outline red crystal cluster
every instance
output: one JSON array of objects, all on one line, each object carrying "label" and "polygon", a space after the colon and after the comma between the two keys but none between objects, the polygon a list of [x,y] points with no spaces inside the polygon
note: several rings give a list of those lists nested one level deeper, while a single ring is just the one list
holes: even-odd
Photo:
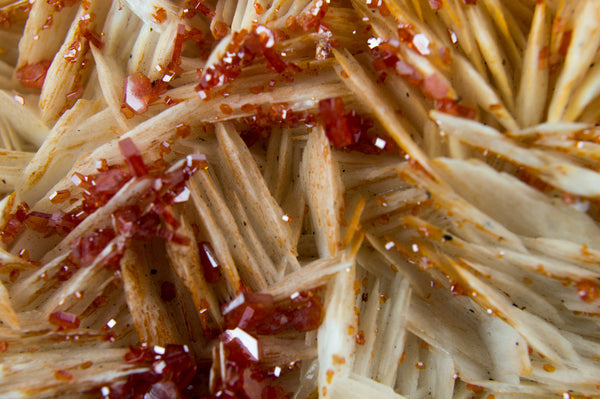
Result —
[{"label": "red crystal cluster", "polygon": [[58,311],[51,314],[49,318],[50,323],[59,326],[60,329],[69,329],[78,328],[80,324],[80,320],[76,316],[72,314]]},{"label": "red crystal cluster", "polygon": [[319,115],[323,122],[326,134],[329,140],[336,148],[341,149],[358,151],[367,154],[377,154],[383,151],[394,154],[398,154],[398,147],[392,139],[385,135],[376,135],[372,129],[374,123],[370,120],[362,117],[354,110],[346,112],[345,106],[341,98],[337,97],[319,101]]},{"label": "red crystal cluster", "polygon": [[[185,24],[179,24],[177,30],[174,42],[174,49],[168,64],[161,68],[162,78],[153,82],[145,75],[141,72],[136,72],[129,75],[125,78],[123,86],[123,102],[121,110],[126,117],[130,118],[137,114],[142,114],[147,111],[149,105],[158,101],[163,94],[165,94],[172,79],[184,72],[181,67],[181,55],[184,43],[188,41],[194,42],[199,49],[205,49],[211,41],[207,41],[202,31],[194,28],[187,30]],[[173,100],[165,99],[168,105]]]},{"label": "red crystal cluster", "polygon": [[222,310],[226,328],[231,329],[238,327],[248,332],[263,335],[272,335],[280,333],[287,329],[293,328],[300,332],[306,332],[317,328],[321,324],[323,308],[320,297],[311,292],[296,293],[289,300],[282,303],[276,303],[270,294],[244,292],[223,306]]},{"label": "red crystal cluster", "polygon": [[271,295],[262,293],[243,292],[222,307],[226,330],[218,338],[224,349],[225,370],[221,370],[221,375],[226,375],[224,380],[218,375],[210,390],[214,398],[232,398],[255,399],[261,398],[278,399],[289,398],[281,386],[276,383],[278,375],[264,368],[261,364],[261,347],[258,335],[274,335],[292,328],[302,332],[314,330],[321,324],[323,316],[323,308],[320,297],[311,292],[295,293],[289,300],[277,303]]},{"label": "red crystal cluster", "polygon": [[73,6],[78,3],[79,3],[79,0],[46,0],[46,3],[52,6],[58,11],[62,10],[63,7],[69,7]]},{"label": "red crystal cluster", "polygon": [[224,57],[213,65],[199,72],[199,82],[195,89],[203,98],[207,98],[211,89],[229,83],[240,75],[243,67],[249,65],[256,57],[261,55],[266,59],[269,68],[289,79],[289,74],[300,70],[296,65],[290,63],[286,63],[276,51],[273,47],[279,38],[277,33],[261,24],[253,27],[251,31],[244,30],[234,33],[233,37],[226,49]]},{"label": "red crystal cluster", "polygon": [[125,355],[125,359],[128,364],[147,365],[149,370],[129,375],[126,381],[103,388],[103,396],[111,399],[118,398],[144,398],[167,399],[190,398],[200,397],[199,384],[195,380],[199,368],[194,358],[186,346],[178,345],[167,345],[163,347],[155,346],[151,348],[144,345],[138,347],[130,347],[130,351]]},{"label": "red crystal cluster", "polygon": [[[427,77],[423,77],[415,68],[397,57],[399,42],[389,41],[381,44],[372,51],[374,56],[373,67],[378,72],[388,69],[393,69],[395,73],[403,78],[409,83],[414,86],[421,89],[427,98],[433,100],[436,108],[442,112],[471,119],[475,119],[476,113],[474,109],[461,105],[458,101],[448,97],[449,87],[440,76],[433,74]],[[413,26],[405,25],[398,29],[400,41],[404,42],[408,42],[410,47],[419,52],[418,47],[412,45],[415,35]]]},{"label": "red crystal cluster", "polygon": [[185,346],[175,345],[149,348],[145,345],[131,348],[125,356],[126,363],[148,366],[147,370],[129,375],[128,380],[104,389],[104,396],[108,398],[151,398],[256,399],[285,399],[290,398],[277,381],[282,369],[265,367],[262,363],[261,345],[258,334],[275,334],[290,328],[303,332],[317,329],[323,319],[323,308],[319,296],[311,292],[296,293],[288,300],[276,303],[270,294],[244,292],[223,306],[226,330],[217,338],[223,352],[212,360],[223,369],[211,377],[210,388],[207,378],[210,366],[209,362],[197,362]]},{"label": "red crystal cluster", "polygon": [[192,18],[198,13],[202,14],[211,19],[215,16],[215,12],[208,7],[203,0],[186,0],[186,7],[184,10],[184,14],[186,18]]},{"label": "red crystal cluster", "polygon": [[296,16],[290,15],[286,20],[286,27],[293,31],[303,30],[308,31],[312,29],[317,29],[322,23],[322,21],[329,9],[328,2],[325,0],[316,0],[309,10]]},{"label": "red crystal cluster", "polygon": [[27,64],[17,69],[16,73],[16,77],[19,82],[26,87],[31,88],[38,88],[38,89],[42,87],[48,70],[50,66],[51,62],[50,60],[43,60],[33,64]]},{"label": "red crystal cluster", "polygon": [[34,211],[29,211],[27,204],[20,204],[15,212],[9,216],[5,225],[0,231],[0,237],[4,243],[11,243],[24,227],[48,235],[57,234],[63,236],[71,231],[89,215],[109,201],[132,177],[153,179],[151,189],[140,198],[140,203],[147,204],[143,210],[139,205],[123,206],[112,213],[113,228],[97,229],[86,235],[77,238],[70,244],[71,254],[63,261],[56,277],[63,281],[68,280],[78,268],[90,265],[117,236],[124,238],[98,261],[102,265],[116,267],[128,241],[132,239],[147,241],[157,237],[183,244],[188,244],[189,240],[176,234],[175,230],[179,225],[172,211],[173,204],[185,201],[190,194],[184,184],[198,169],[206,166],[205,157],[201,155],[188,155],[181,165],[167,169],[167,165],[161,161],[149,166],[144,163],[140,153],[131,139],[124,139],[118,143],[125,160],[127,170],[119,166],[109,166],[104,162],[99,163],[98,174],[86,176],[76,173],[72,177],[72,182],[83,190],[83,199],[80,205],[68,212],[58,211],[51,214]]},{"label": "red crystal cluster", "polygon": [[117,265],[127,243],[130,239],[149,241],[156,237],[182,244],[188,244],[190,240],[175,233],[179,223],[173,213],[172,205],[187,200],[189,192],[185,185],[188,179],[200,168],[206,167],[205,157],[201,155],[188,155],[180,166],[165,170],[166,166],[159,162],[149,168],[144,162],[131,138],[119,141],[120,150],[124,157],[129,173],[111,166],[91,180],[95,183],[100,182],[106,183],[98,196],[99,185],[88,186],[85,194],[89,195],[88,202],[97,199],[93,204],[95,206],[105,204],[131,177],[153,179],[151,189],[139,198],[140,203],[146,204],[144,210],[138,205],[130,205],[121,207],[112,213],[113,229],[96,230],[91,235],[81,237],[71,244],[71,256],[76,264],[84,266],[89,264],[117,235],[124,238],[125,242],[120,243],[101,261],[107,265]]},{"label": "red crystal cluster", "polygon": [[253,146],[260,138],[265,139],[269,137],[274,127],[292,128],[304,125],[309,127],[315,124],[315,119],[314,115],[306,111],[302,112],[294,112],[286,103],[274,103],[266,110],[259,106],[248,104],[242,106],[242,112],[251,112],[252,115],[242,118],[240,126],[237,126],[242,138],[248,147]]},{"label": "red crystal cluster", "polygon": [[260,344],[259,340],[238,327],[224,332],[219,338],[225,351],[224,356],[225,360],[224,364],[225,370],[221,370],[221,375],[225,375],[225,379],[219,376],[215,379],[211,398],[244,399],[287,399],[288,395],[276,381],[277,375],[261,366]]}]

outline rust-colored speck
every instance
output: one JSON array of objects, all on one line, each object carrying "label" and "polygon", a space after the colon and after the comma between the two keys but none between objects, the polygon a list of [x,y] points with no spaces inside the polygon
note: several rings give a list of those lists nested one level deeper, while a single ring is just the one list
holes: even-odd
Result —
[{"label": "rust-colored speck", "polygon": [[165,9],[161,7],[155,7],[155,11],[152,15],[155,20],[160,24],[164,23],[167,19],[167,13]]},{"label": "rust-colored speck", "polygon": [[555,371],[557,369],[551,364],[544,364],[543,367],[544,371],[548,372],[550,373]]},{"label": "rust-colored speck", "polygon": [[65,370],[57,370],[55,373],[55,377],[57,380],[64,381],[69,381],[74,379],[73,375],[69,372]]},{"label": "rust-colored speck", "polygon": [[575,284],[578,292],[579,297],[585,302],[589,303],[593,302],[599,298],[600,294],[598,285],[595,281],[589,280],[583,280]]},{"label": "rust-colored speck", "polygon": [[328,369],[326,373],[327,381],[328,384],[331,384],[332,380],[333,377],[335,373],[334,372],[332,369]]},{"label": "rust-colored speck", "polygon": [[346,363],[345,357],[335,354],[333,355],[332,356],[332,361],[334,365],[341,365]]},{"label": "rust-colored speck", "polygon": [[484,391],[484,387],[472,384],[467,384],[466,387],[466,389],[471,391],[475,394],[477,395],[481,395]]}]

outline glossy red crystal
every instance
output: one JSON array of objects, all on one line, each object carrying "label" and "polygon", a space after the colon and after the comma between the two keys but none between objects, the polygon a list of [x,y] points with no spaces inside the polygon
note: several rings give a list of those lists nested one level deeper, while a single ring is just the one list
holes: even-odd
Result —
[{"label": "glossy red crystal", "polygon": [[47,234],[51,232],[51,228],[49,224],[49,221],[51,217],[49,214],[35,211],[31,211],[27,216],[27,219],[25,220],[25,224],[29,230],[35,231],[43,234]]},{"label": "glossy red crystal", "polygon": [[200,260],[206,281],[212,284],[216,283],[220,280],[221,276],[221,267],[215,254],[209,242],[200,242],[198,245]]},{"label": "glossy red crystal", "polygon": [[434,73],[426,77],[423,82],[423,91],[426,96],[432,99],[436,100],[440,100],[449,97],[450,92],[450,88],[446,82],[442,78],[442,77]]},{"label": "glossy red crystal", "polygon": [[133,237],[137,228],[136,224],[137,224],[142,212],[138,205],[135,205],[123,207],[118,209],[112,214],[113,226],[117,234],[127,237]]},{"label": "glossy red crystal", "polygon": [[96,258],[115,237],[115,235],[112,229],[98,229],[89,234],[90,235],[80,237],[73,241],[70,246],[72,259],[78,264],[84,266],[91,265]]},{"label": "glossy red crystal", "polygon": [[109,388],[109,398],[183,398],[194,397],[187,392],[192,392],[190,385],[196,376],[198,368],[192,355],[186,346],[176,345],[167,345],[163,347],[156,346],[152,348],[143,347],[130,347],[130,351],[125,356],[125,361],[130,364],[148,365],[148,370],[143,372],[130,374],[126,382],[115,384]]},{"label": "glossy red crystal", "polygon": [[62,329],[72,329],[79,328],[80,324],[78,317],[72,314],[59,311],[50,314],[49,319],[50,323],[58,326]]},{"label": "glossy red crystal", "polygon": [[329,8],[328,3],[324,0],[318,0],[313,3],[313,6],[309,10],[309,11],[299,15],[296,18],[296,22],[304,31],[308,31],[316,28],[320,25],[322,20],[325,16]]},{"label": "glossy red crystal", "polygon": [[341,148],[353,144],[355,141],[349,127],[344,104],[341,98],[337,97],[319,101],[319,114],[324,124],[326,134],[332,144],[337,148]]},{"label": "glossy red crystal", "polygon": [[323,309],[323,305],[319,296],[311,292],[300,292],[292,295],[289,303],[283,310],[290,320],[291,326],[300,332],[305,332],[314,330],[318,328],[322,322],[324,314]]},{"label": "glossy red crystal", "polygon": [[70,257],[69,257],[61,262],[60,267],[55,276],[59,281],[66,281],[70,279],[73,275],[80,267],[72,261]]},{"label": "glossy red crystal", "polygon": [[181,61],[181,53],[183,48],[183,44],[186,39],[186,29],[184,24],[178,24],[177,31],[174,43],[174,47],[170,62],[166,68],[177,73],[181,73],[182,71],[180,67]]},{"label": "glossy red crystal", "polygon": [[257,339],[239,328],[232,330],[226,330],[218,339],[223,343],[225,363],[224,361],[223,380],[219,375],[215,380],[211,398],[231,398],[252,399],[256,398],[285,399],[289,397],[282,388],[276,382],[276,377],[259,364],[260,356],[260,344]]},{"label": "glossy red crystal", "polygon": [[89,43],[90,43],[99,49],[101,49],[105,46],[100,35],[94,31],[90,30],[86,28],[87,29],[83,29],[82,35],[87,39]]},{"label": "glossy red crystal", "polygon": [[229,83],[240,75],[243,67],[250,64],[256,57],[262,55],[267,61],[268,67],[285,76],[296,71],[292,66],[284,61],[279,53],[275,51],[273,47],[277,40],[277,36],[274,31],[262,25],[256,25],[250,32],[243,30],[240,32],[235,32],[231,41],[227,48],[225,57],[209,68],[199,73],[199,83],[195,89],[205,98],[208,98],[208,93],[212,88]]},{"label": "glossy red crystal", "polygon": [[239,365],[247,365],[259,362],[261,358],[261,351],[258,339],[242,329],[238,327],[237,328],[227,330],[218,338],[224,345],[227,351],[227,359]]},{"label": "glossy red crystal", "polygon": [[49,197],[50,202],[54,204],[62,203],[70,197],[70,192],[67,190],[60,190],[56,191],[52,194]]},{"label": "glossy red crystal", "polygon": [[212,19],[215,15],[215,12],[212,10],[207,6],[205,4],[203,0],[196,0],[191,2],[192,3],[191,7],[196,11]]},{"label": "glossy red crystal", "polygon": [[244,292],[222,307],[222,312],[226,328],[231,329],[237,327],[249,332],[264,335],[271,335],[279,333],[289,328],[293,328],[301,332],[312,331],[320,326],[323,316],[323,306],[319,296],[311,292],[296,293],[289,300],[276,303],[270,294]]},{"label": "glossy red crystal", "polygon": [[117,193],[122,186],[130,179],[130,176],[123,170],[119,167],[112,166],[106,170],[99,173],[93,178],[92,183],[96,195],[106,195],[111,196]]},{"label": "glossy red crystal", "polygon": [[158,97],[155,92],[152,83],[149,78],[140,72],[135,72],[125,78],[124,85],[124,104],[136,114],[143,114],[148,108],[149,104],[156,100]]},{"label": "glossy red crystal", "polygon": [[181,123],[176,126],[176,133],[178,137],[182,138],[186,138],[190,136],[191,132],[191,127],[186,123]]},{"label": "glossy red crystal", "polygon": [[73,230],[81,221],[81,220],[77,218],[76,213],[66,213],[60,210],[53,213],[48,221],[49,225],[53,228],[55,233],[61,236],[65,236]]},{"label": "glossy red crystal", "polygon": [[274,298],[268,294],[247,292],[243,292],[222,307],[222,312],[226,328],[231,329],[238,327],[250,332],[254,332],[259,326],[269,322],[275,309]]},{"label": "glossy red crystal", "polygon": [[124,158],[130,172],[133,176],[138,177],[146,176],[148,172],[140,153],[136,146],[131,138],[121,139],[118,143],[120,151]]},{"label": "glossy red crystal", "polygon": [[16,73],[16,77],[19,82],[23,85],[29,88],[42,88],[46,75],[52,61],[44,60],[33,64],[27,64],[17,69]]},{"label": "glossy red crystal", "polygon": [[460,116],[469,119],[475,119],[477,113],[475,109],[463,106],[458,101],[450,99],[440,99],[435,102],[436,109],[442,112],[457,116]]},{"label": "glossy red crystal", "polygon": [[442,0],[429,0],[429,3],[432,9],[434,10],[438,10],[438,9],[442,8],[443,5]]},{"label": "glossy red crystal", "polygon": [[29,210],[28,205],[24,203],[17,206],[17,210],[13,213],[7,216],[5,224],[0,231],[0,237],[3,243],[8,244],[12,243],[16,237],[22,230],[24,226],[24,222],[28,215]]}]

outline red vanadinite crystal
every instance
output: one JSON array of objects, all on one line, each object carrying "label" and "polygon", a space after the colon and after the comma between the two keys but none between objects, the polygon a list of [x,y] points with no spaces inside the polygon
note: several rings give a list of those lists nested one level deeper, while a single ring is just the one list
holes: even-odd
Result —
[{"label": "red vanadinite crystal", "polygon": [[301,332],[311,331],[317,329],[321,324],[323,317],[323,306],[320,297],[310,292],[301,292],[292,295],[289,303],[284,309],[284,311],[289,317],[292,327]]},{"label": "red vanadinite crystal", "polygon": [[29,211],[27,204],[23,203],[18,206],[16,211],[12,214],[8,215],[7,219],[5,224],[0,231],[0,238],[4,244],[8,244],[12,243],[16,237],[22,230]]},{"label": "red vanadinite crystal", "polygon": [[147,175],[148,173],[146,166],[143,161],[143,160],[139,151],[135,145],[132,139],[128,138],[119,141],[119,148],[121,153],[125,159],[125,162],[131,174],[136,177],[142,177]]},{"label": "red vanadinite crystal", "polygon": [[320,25],[322,20],[325,16],[329,8],[328,3],[324,0],[317,0],[308,12],[302,14],[296,17],[296,21],[304,31],[308,31],[312,29],[316,28]]},{"label": "red vanadinite crystal", "polygon": [[372,132],[373,122],[368,119],[364,119],[353,110],[346,114],[344,104],[341,98],[332,98],[319,101],[319,115],[323,121],[326,135],[335,148],[342,148],[346,150],[357,151],[367,154],[377,154],[385,151],[393,154],[398,152],[398,148],[394,141],[385,135],[381,137]]},{"label": "red vanadinite crystal", "polygon": [[440,100],[448,97],[450,93],[450,88],[446,82],[438,75],[434,73],[426,77],[423,82],[423,92],[428,98],[436,100]]},{"label": "red vanadinite crystal", "polygon": [[191,134],[191,127],[186,123],[179,123],[176,127],[176,133],[178,137],[182,138],[186,138],[190,136]]},{"label": "red vanadinite crystal", "polygon": [[184,24],[178,24],[177,31],[175,39],[173,53],[168,68],[174,70],[177,68],[177,73],[181,73],[182,71],[180,67],[181,61],[181,53],[183,48],[183,44],[187,37],[185,26]]},{"label": "red vanadinite crystal", "polygon": [[80,327],[80,320],[75,315],[59,311],[50,314],[49,319],[50,323],[58,326],[62,329],[74,329]]},{"label": "red vanadinite crystal", "polygon": [[29,88],[42,88],[46,75],[52,61],[44,60],[34,64],[27,64],[16,70],[16,77],[19,82],[23,85]]},{"label": "red vanadinite crystal", "polygon": [[94,31],[89,29],[86,26],[86,28],[82,30],[82,35],[91,43],[96,47],[99,49],[101,49],[105,46],[100,35]]},{"label": "red vanadinite crystal", "polygon": [[223,306],[222,311],[226,328],[231,329],[237,327],[249,332],[255,332],[262,335],[271,335],[276,334],[289,328],[293,328],[300,332],[304,332],[316,329],[320,325],[323,315],[323,308],[320,298],[311,292],[296,293],[289,300],[276,304],[270,294],[244,292]]},{"label": "red vanadinite crystal", "polygon": [[70,197],[70,192],[67,190],[59,190],[50,195],[49,198],[50,202],[54,204],[62,203],[63,202]]},{"label": "red vanadinite crystal", "polygon": [[136,225],[139,221],[141,214],[141,209],[136,205],[122,207],[118,209],[112,214],[113,226],[117,234],[127,237],[133,237],[136,229]]},{"label": "red vanadinite crystal", "polygon": [[[130,138],[118,142],[129,170],[136,176],[155,179],[152,189],[145,193],[141,199],[146,203],[145,214],[138,205],[120,207],[112,213],[113,228],[98,229],[71,242],[70,247],[70,255],[61,264],[55,276],[60,281],[67,281],[79,268],[88,266],[97,261],[99,266],[117,268],[126,247],[131,239],[149,241],[158,237],[183,245],[189,245],[189,238],[174,233],[179,224],[171,205],[187,201],[190,193],[185,185],[187,181],[198,169],[207,167],[205,155],[189,154],[183,161],[167,170],[168,165],[164,161],[152,164],[149,168],[145,165],[137,148]],[[104,161],[97,164],[98,175],[85,176],[76,172],[71,177],[71,182],[83,190],[83,200],[81,204],[67,212],[59,210],[51,214],[30,210],[25,203],[18,205],[15,212],[7,216],[5,225],[0,230],[0,238],[5,243],[11,243],[24,227],[43,234],[66,236],[89,215],[105,204],[131,179],[130,175],[119,166],[110,166]],[[52,196],[51,201],[61,203],[70,195],[68,191],[61,191]],[[110,250],[99,256],[111,244]],[[115,241],[118,234],[121,239]]]},{"label": "red vanadinite crystal", "polygon": [[61,236],[65,236],[73,230],[82,220],[77,217],[77,213],[72,212],[68,213],[59,210],[53,213],[50,217],[48,223],[50,227],[52,227],[55,233]]},{"label": "red vanadinite crystal", "polygon": [[41,212],[33,211],[28,214],[26,221],[25,219],[25,224],[28,229],[44,234],[51,233],[51,229],[49,223],[51,215]]},{"label": "red vanadinite crystal", "polygon": [[458,101],[450,99],[440,99],[435,102],[436,109],[442,112],[457,116],[459,116],[470,119],[475,119],[476,115],[476,110],[462,105],[458,103]]},{"label": "red vanadinite crystal", "polygon": [[429,3],[432,9],[435,10],[441,9],[443,5],[442,0],[429,0]]},{"label": "red vanadinite crystal", "polygon": [[261,359],[261,352],[259,340],[240,328],[238,328],[226,330],[219,338],[227,350],[227,358],[235,363],[239,366],[247,366],[253,363],[258,363]]},{"label": "red vanadinite crystal", "polygon": [[222,308],[222,312],[224,319],[226,328],[231,329],[239,327],[247,331],[254,332],[258,326],[269,322],[275,308],[273,297],[269,294],[244,292],[226,304]]},{"label": "red vanadinite crystal", "polygon": [[125,361],[130,364],[147,365],[149,370],[138,373],[130,374],[126,382],[115,384],[109,388],[109,398],[152,398],[163,399],[197,397],[194,390],[194,379],[198,370],[196,362],[186,346],[176,345],[167,345],[163,347],[155,347],[151,349],[144,346],[140,347],[130,347],[130,351],[125,356]]},{"label": "red vanadinite crystal", "polygon": [[79,266],[72,261],[70,257],[69,257],[61,262],[60,267],[55,276],[59,281],[66,281],[70,279],[77,270],[79,270]]},{"label": "red vanadinite crystal", "polygon": [[341,98],[337,97],[319,101],[319,114],[323,121],[325,126],[325,131],[327,136],[333,145],[337,148],[341,148],[349,145],[355,142],[349,127],[344,104]]},{"label": "red vanadinite crystal", "polygon": [[262,55],[267,61],[268,67],[281,74],[287,77],[287,74],[297,72],[297,67],[295,68],[290,64],[285,63],[281,57],[273,48],[277,40],[276,34],[270,29],[262,25],[257,25],[249,32],[245,30],[234,33],[233,37],[226,50],[226,56],[221,60],[209,68],[199,73],[199,83],[195,89],[207,99],[208,93],[212,88],[226,84],[238,77],[241,73],[242,67],[250,64],[257,56]]},{"label": "red vanadinite crystal", "polygon": [[125,77],[124,86],[124,104],[136,114],[143,114],[148,108],[149,104],[159,99],[154,90],[152,83],[149,78],[139,71]]},{"label": "red vanadinite crystal", "polygon": [[244,112],[253,112],[253,115],[242,118],[242,122],[238,128],[241,133],[241,137],[249,148],[251,146],[261,138],[265,139],[269,137],[272,129],[277,126],[292,128],[302,125],[309,126],[314,126],[315,122],[315,116],[307,112],[295,112],[288,107],[285,103],[275,103],[265,112],[262,107],[250,104],[246,104],[241,107]]},{"label": "red vanadinite crystal", "polygon": [[86,266],[91,265],[96,258],[102,251],[110,241],[116,237],[112,229],[97,229],[89,235],[80,237],[73,241],[70,246],[71,252],[71,256],[77,264]]},{"label": "red vanadinite crystal", "polygon": [[241,398],[246,399],[261,398],[284,399],[288,397],[282,387],[276,384],[276,377],[260,366],[260,343],[256,338],[239,328],[227,330],[219,337],[219,341],[223,344],[225,361],[223,373],[224,379],[219,376],[215,379],[211,398]]},{"label": "red vanadinite crystal", "polygon": [[66,53],[63,56],[64,59],[71,63],[73,63],[77,62],[79,54],[82,49],[82,44],[80,40],[76,40],[71,43],[67,49]]},{"label": "red vanadinite crystal", "polygon": [[218,282],[221,277],[221,268],[217,258],[209,242],[200,242],[198,245],[199,254],[202,267],[206,281],[213,284]]},{"label": "red vanadinite crystal", "polygon": [[[105,203],[104,199],[109,198],[118,192],[121,188],[131,177],[122,169],[116,166],[112,166],[104,171],[99,172],[98,174],[91,179],[92,186],[87,191],[98,197],[103,197],[101,203]],[[130,156],[136,157],[133,152]],[[139,170],[143,172],[143,169]]]},{"label": "red vanadinite crystal", "polygon": [[[187,14],[188,17],[194,17],[196,11],[212,19],[215,15],[215,12],[208,7],[204,4],[204,0],[190,0],[192,1],[187,0],[190,4],[190,8]],[[194,12],[190,11],[194,9]]]}]

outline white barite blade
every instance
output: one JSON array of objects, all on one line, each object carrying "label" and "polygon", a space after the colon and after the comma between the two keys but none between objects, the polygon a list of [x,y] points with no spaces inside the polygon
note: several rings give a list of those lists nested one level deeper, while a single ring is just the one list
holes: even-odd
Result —
[{"label": "white barite blade", "polygon": [[320,126],[310,134],[304,152],[301,167],[301,180],[309,209],[313,228],[315,229],[317,246],[321,257],[333,256],[337,253],[341,243],[339,219],[341,216],[343,189],[337,164],[333,158],[329,142],[325,134],[324,128]]}]

